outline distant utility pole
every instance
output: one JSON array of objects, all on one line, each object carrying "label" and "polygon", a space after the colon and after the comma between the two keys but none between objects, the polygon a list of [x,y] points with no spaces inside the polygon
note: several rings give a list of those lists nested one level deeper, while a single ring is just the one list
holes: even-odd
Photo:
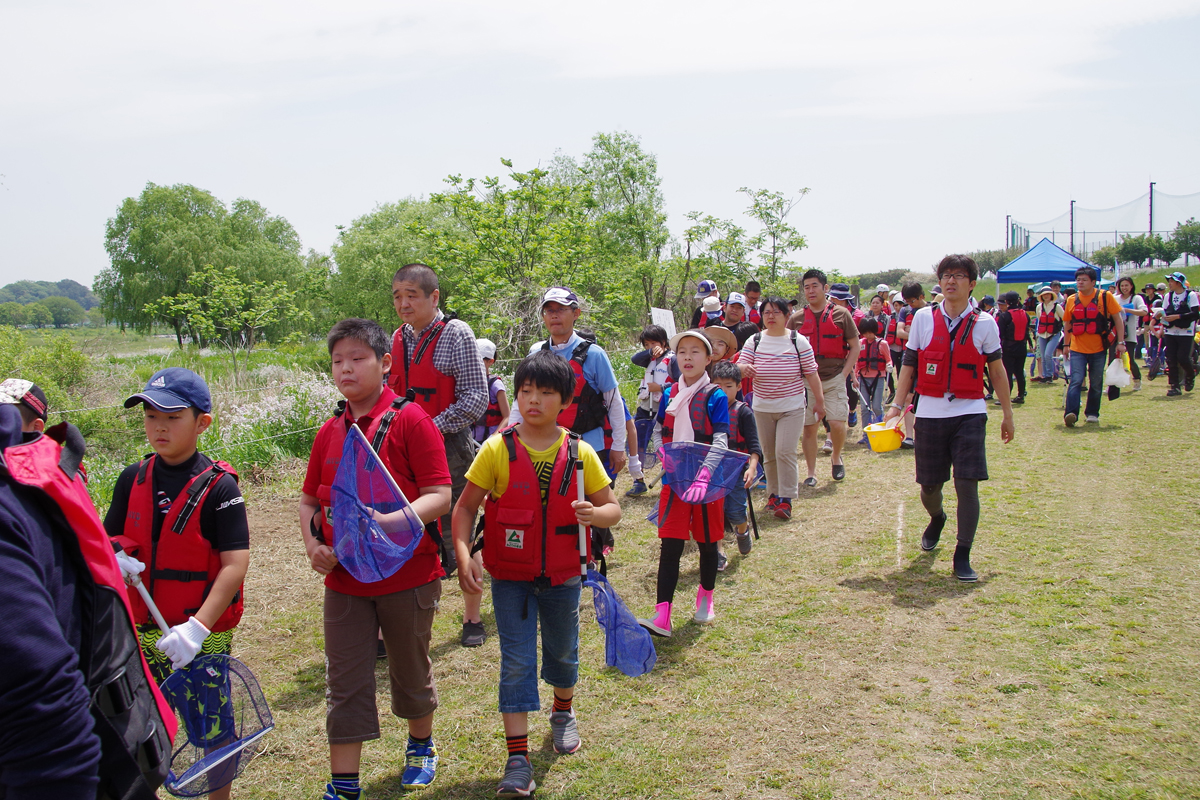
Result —
[{"label": "distant utility pole", "polygon": [[1070,200],[1070,253],[1074,255],[1074,206],[1076,201]]},{"label": "distant utility pole", "polygon": [[1154,231],[1153,218],[1153,208],[1154,190],[1155,182],[1150,182],[1149,187],[1149,233],[1152,235]]},{"label": "distant utility pole", "polygon": [[1003,250],[1006,250],[1012,246],[1012,240],[1013,236],[1011,224],[1011,215],[1006,215],[1006,242]]}]

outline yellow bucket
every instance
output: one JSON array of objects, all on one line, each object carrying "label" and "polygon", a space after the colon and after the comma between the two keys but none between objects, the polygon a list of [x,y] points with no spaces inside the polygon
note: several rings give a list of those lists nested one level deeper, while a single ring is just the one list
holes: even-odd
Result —
[{"label": "yellow bucket", "polygon": [[897,425],[898,419],[889,424],[883,423],[870,424],[864,428],[871,449],[877,453],[889,452],[900,448],[904,435]]}]

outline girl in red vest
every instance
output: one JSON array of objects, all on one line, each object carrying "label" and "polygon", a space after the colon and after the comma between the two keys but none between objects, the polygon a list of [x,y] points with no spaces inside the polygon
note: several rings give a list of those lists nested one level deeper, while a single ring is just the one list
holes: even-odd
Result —
[{"label": "girl in red vest", "polygon": [[[1006,307],[995,316],[1001,340],[1003,362],[1009,377],[1009,387],[1012,404],[1024,404],[1026,391],[1025,363],[1027,359],[1029,335],[1031,331],[1030,316],[1024,309],[1020,296],[1016,291],[1010,291],[1001,296],[1001,302]],[[1014,382],[1016,387],[1016,395],[1012,396]]]},{"label": "girl in red vest", "polygon": [[[713,468],[706,465],[700,468],[691,486],[663,486],[659,503],[659,535],[661,546],[657,583],[657,602],[654,617],[638,621],[654,635],[670,637],[672,603],[679,576],[679,564],[687,539],[695,539],[700,553],[700,577],[694,619],[699,622],[710,622],[715,618],[712,597],[718,565],[717,543],[724,535],[723,501],[699,503],[695,499],[704,495]],[[729,404],[724,392],[710,380],[706,370],[713,356],[712,343],[700,330],[691,329],[678,334],[670,341],[681,372],[680,382],[664,390],[653,438],[655,444],[663,442],[698,442],[728,449]]]}]

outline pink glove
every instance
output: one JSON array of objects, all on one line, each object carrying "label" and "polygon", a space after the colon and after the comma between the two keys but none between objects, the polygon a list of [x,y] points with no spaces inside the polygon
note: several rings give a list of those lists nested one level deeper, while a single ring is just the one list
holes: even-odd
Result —
[{"label": "pink glove", "polygon": [[700,503],[707,493],[711,476],[710,470],[706,467],[702,466],[697,473],[696,478],[692,484],[681,497],[684,502],[695,504]]}]

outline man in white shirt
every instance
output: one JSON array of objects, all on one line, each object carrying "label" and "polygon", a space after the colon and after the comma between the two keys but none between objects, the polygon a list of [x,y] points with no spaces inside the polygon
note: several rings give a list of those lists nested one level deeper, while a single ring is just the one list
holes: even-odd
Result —
[{"label": "man in white shirt", "polygon": [[1179,396],[1183,387],[1190,392],[1194,389],[1195,373],[1192,358],[1192,349],[1197,319],[1200,315],[1200,302],[1194,292],[1188,290],[1185,285],[1186,277],[1179,271],[1166,276],[1169,290],[1164,297],[1161,312],[1164,324],[1163,341],[1170,384],[1167,396]]},{"label": "man in white shirt", "polygon": [[[953,475],[957,501],[957,542],[953,564],[956,577],[965,583],[979,579],[968,560],[979,518],[978,482],[988,478],[985,451],[987,408],[983,378],[986,369],[1003,410],[1001,440],[1010,443],[1014,434],[1012,409],[997,325],[993,317],[972,307],[969,300],[979,275],[976,263],[966,255],[949,255],[939,263],[937,273],[943,296],[942,302],[920,309],[912,316],[903,364],[897,384],[897,397],[905,397],[914,386],[919,397],[916,408],[915,466],[923,504],[931,519],[921,539],[922,551],[932,551],[937,545],[947,518],[942,506],[942,486]],[[885,421],[901,415],[903,407],[892,403],[885,415]]]}]

